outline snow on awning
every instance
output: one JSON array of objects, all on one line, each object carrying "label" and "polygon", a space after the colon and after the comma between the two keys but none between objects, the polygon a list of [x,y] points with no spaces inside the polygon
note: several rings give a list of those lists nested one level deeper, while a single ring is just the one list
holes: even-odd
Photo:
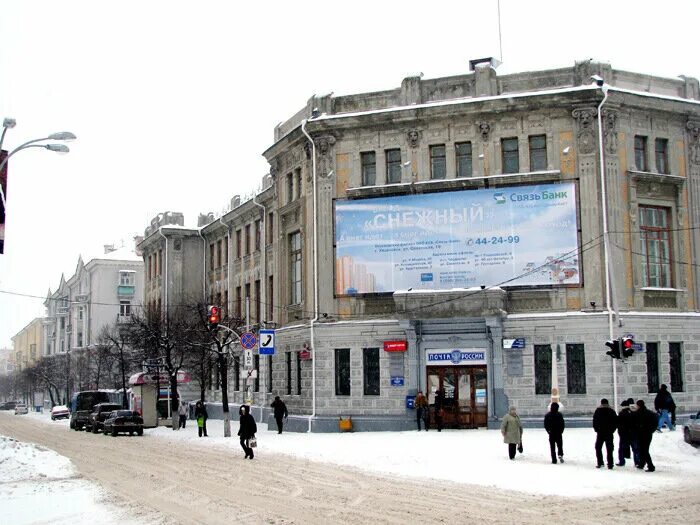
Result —
[{"label": "snow on awning", "polygon": [[[161,385],[165,385],[169,383],[169,376],[163,373],[159,374],[153,373],[140,372],[132,375],[129,379],[129,384],[135,386],[139,385],[160,383]],[[190,373],[183,371],[178,371],[177,376],[177,384],[185,384],[191,382],[192,379]]]}]

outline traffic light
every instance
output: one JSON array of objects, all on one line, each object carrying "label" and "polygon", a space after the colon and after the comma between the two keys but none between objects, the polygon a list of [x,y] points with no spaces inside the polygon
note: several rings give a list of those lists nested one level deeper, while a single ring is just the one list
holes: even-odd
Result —
[{"label": "traffic light", "polygon": [[614,359],[621,359],[620,348],[620,339],[615,339],[613,340],[609,340],[604,344],[610,349],[605,353],[610,356]]},{"label": "traffic light", "polygon": [[208,325],[210,329],[216,329],[220,321],[220,310],[218,306],[212,305],[208,305],[208,315],[207,319],[208,321]]},{"label": "traffic light", "polygon": [[624,358],[631,357],[634,353],[634,341],[630,336],[625,336],[621,338],[621,344],[622,354]]}]

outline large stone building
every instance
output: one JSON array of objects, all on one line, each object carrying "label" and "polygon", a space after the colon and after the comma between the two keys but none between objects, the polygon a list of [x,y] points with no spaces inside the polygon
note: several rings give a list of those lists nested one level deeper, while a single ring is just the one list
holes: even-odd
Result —
[{"label": "large stone building", "polygon": [[23,370],[33,365],[40,359],[43,345],[43,318],[35,318],[17,333],[12,337],[13,347],[12,353],[14,357],[13,368],[19,371]]},{"label": "large stone building", "polygon": [[[681,413],[700,403],[699,240],[696,227],[700,222],[700,87],[694,78],[669,79],[615,70],[608,64],[582,62],[571,68],[498,76],[491,60],[472,61],[470,73],[439,79],[406,78],[398,89],[354,95],[317,97],[275,130],[274,143],[264,154],[271,166],[271,182],[256,199],[236,204],[227,215],[195,230],[168,231],[164,225],[144,241],[144,258],[155,257],[156,238],[204,237],[191,245],[193,265],[174,271],[211,300],[239,311],[243,298],[252,297],[254,322],[276,329],[275,356],[256,360],[255,406],[268,406],[272,395],[281,395],[297,418],[298,429],[336,430],[338,416],[352,416],[356,429],[411,428],[413,416],[406,399],[422,389],[433,403],[436,389],[446,392],[446,423],[464,428],[494,423],[513,404],[523,416],[541,416],[556,386],[568,414],[590,415],[601,397],[651,399],[661,383],[668,383]],[[604,341],[629,334],[642,346],[629,359],[612,361]],[[235,385],[234,401],[242,401],[243,385]]]}]

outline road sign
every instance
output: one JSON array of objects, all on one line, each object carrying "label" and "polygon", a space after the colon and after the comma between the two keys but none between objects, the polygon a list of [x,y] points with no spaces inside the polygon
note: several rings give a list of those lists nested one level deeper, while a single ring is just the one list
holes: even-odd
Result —
[{"label": "road sign", "polygon": [[245,350],[244,351],[244,368],[247,369],[252,369],[253,367],[253,357],[252,350],[248,349],[247,349]]},{"label": "road sign", "polygon": [[259,332],[259,354],[264,355],[271,355],[275,354],[275,331],[271,329],[260,329]]},{"label": "road sign", "polygon": [[257,343],[257,340],[255,334],[251,332],[246,332],[241,335],[240,342],[241,340],[241,346],[245,349],[251,349],[255,347]]},{"label": "road sign", "polygon": [[258,376],[258,370],[256,369],[243,369],[240,374],[242,379],[246,379],[251,378],[256,379]]}]

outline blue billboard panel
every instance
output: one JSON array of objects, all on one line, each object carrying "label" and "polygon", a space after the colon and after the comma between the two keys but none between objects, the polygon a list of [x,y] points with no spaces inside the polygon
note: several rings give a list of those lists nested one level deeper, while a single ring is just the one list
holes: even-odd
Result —
[{"label": "blue billboard panel", "polygon": [[336,236],[336,295],[390,292],[409,288],[435,290],[484,286],[510,286],[580,284],[575,183],[557,183],[493,189],[471,190],[353,200],[337,200],[335,210]]}]

